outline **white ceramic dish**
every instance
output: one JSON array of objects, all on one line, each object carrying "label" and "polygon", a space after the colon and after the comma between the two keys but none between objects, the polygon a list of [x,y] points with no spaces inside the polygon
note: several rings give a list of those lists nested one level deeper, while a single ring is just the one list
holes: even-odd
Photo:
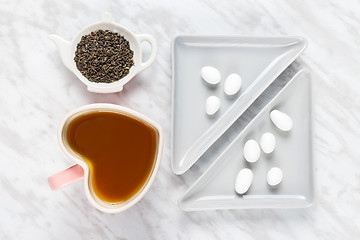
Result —
[{"label": "white ceramic dish", "polygon": [[[302,69],[290,81],[261,111],[224,151],[209,168],[185,193],[179,201],[179,207],[186,211],[225,209],[274,208],[300,208],[310,206],[314,200],[313,158],[312,135],[312,108],[310,76]],[[277,144],[273,153],[269,154],[261,153],[260,159],[255,163],[246,163],[243,154],[243,146],[247,140],[254,139],[259,142],[261,137],[264,132],[270,132],[275,135]],[[235,191],[234,186],[237,173],[245,167],[250,168],[254,174],[253,182],[246,194],[238,195]],[[288,132],[282,132],[270,120],[270,113],[275,108],[288,114],[293,120],[293,129]],[[266,181],[267,172],[273,167],[279,167],[283,172],[283,180],[276,189],[269,187]]]},{"label": "white ceramic dish", "polygon": [[[171,161],[172,169],[175,174],[181,174],[187,171],[199,158],[236,120],[251,104],[307,46],[306,40],[300,37],[258,37],[224,36],[220,37],[212,36],[179,36],[174,39],[172,46],[173,56],[172,66],[173,76],[172,125],[172,140]],[[215,67],[222,73],[222,80],[217,88],[211,88],[206,86],[200,75],[200,68],[209,65]],[[223,89],[224,80],[230,73],[238,73],[242,79],[242,86],[239,92],[233,97],[225,96]],[[209,118],[204,109],[206,98],[213,94],[221,99],[221,107],[215,116]]]},{"label": "white ceramic dish", "polygon": [[[100,22],[88,26],[83,29],[69,42],[56,35],[50,35],[49,37],[57,46],[61,59],[65,66],[79,78],[87,87],[88,91],[100,93],[112,93],[122,91],[124,85],[129,81],[137,74],[150,66],[156,57],[157,51],[157,46],[155,40],[152,36],[145,34],[136,35],[124,27],[112,21],[112,16],[108,13],[104,13]],[[133,57],[134,61],[134,65],[130,69],[129,74],[117,81],[110,83],[100,83],[92,82],[83,76],[77,68],[74,60],[76,48],[81,39],[81,37],[99,29],[106,30],[110,30],[119,34],[125,37],[125,39],[129,41],[130,47],[134,53]],[[146,40],[151,45],[152,51],[150,57],[146,62],[142,62],[142,57],[141,42]]]}]

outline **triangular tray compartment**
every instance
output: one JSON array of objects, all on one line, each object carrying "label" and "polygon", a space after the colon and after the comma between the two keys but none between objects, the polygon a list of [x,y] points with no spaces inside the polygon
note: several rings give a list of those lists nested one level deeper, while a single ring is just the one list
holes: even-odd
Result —
[{"label": "triangular tray compartment", "polygon": [[[313,161],[312,146],[312,108],[310,75],[302,69],[289,82],[261,111],[236,138],[214,162],[209,168],[185,193],[179,201],[179,207],[186,211],[225,209],[274,208],[297,208],[310,206],[314,199]],[[276,150],[270,156],[262,152],[259,160],[255,163],[250,164],[245,161],[243,155],[243,146],[247,140],[254,139],[259,142],[262,134],[269,131],[275,135],[277,142]],[[248,192],[244,195],[238,195],[234,189],[234,185],[237,173],[244,167],[249,167],[254,172],[254,180]],[[273,109],[277,109],[289,115],[293,121],[293,129],[289,132],[282,132],[274,126],[269,117],[270,113]],[[283,181],[275,191],[266,184],[266,173],[272,167],[280,167],[285,175]]]},{"label": "triangular tray compartment", "polygon": [[[281,37],[252,37],[230,36],[217,37],[213,36],[179,36],[174,39],[172,48],[173,54],[173,76],[172,127],[171,162],[173,172],[178,175],[187,171],[212,144],[221,136],[252,103],[299,55],[307,46],[306,40],[300,37],[285,36]],[[200,75],[200,69],[207,65],[213,66],[219,69],[222,74],[222,80],[218,88],[210,88],[205,85]],[[234,72],[240,74],[243,82],[240,92],[233,98],[226,97],[223,90],[224,78]],[[216,116],[211,118],[205,114],[205,104],[206,98],[211,95],[216,95],[221,99],[222,105]]]}]

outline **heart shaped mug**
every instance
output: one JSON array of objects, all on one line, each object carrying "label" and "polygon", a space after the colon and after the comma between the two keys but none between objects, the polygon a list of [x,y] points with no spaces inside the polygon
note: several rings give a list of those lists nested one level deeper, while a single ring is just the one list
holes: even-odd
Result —
[{"label": "heart shaped mug", "polygon": [[[52,190],[56,190],[82,179],[84,180],[84,185],[85,193],[91,204],[101,211],[109,213],[116,213],[124,211],[136,203],[146,194],[153,182],[159,169],[161,159],[163,140],[162,128],[155,122],[147,117],[135,111],[118,105],[103,103],[96,103],[83,106],[68,113],[61,123],[58,130],[58,139],[60,146],[63,151],[70,159],[77,164],[48,178],[48,182]],[[81,117],[96,113],[113,113],[121,115],[121,117],[130,117],[134,122],[146,125],[148,127],[152,128],[156,136],[154,155],[148,156],[152,158],[153,163],[144,183],[140,188],[134,190],[135,193],[125,201],[121,202],[109,202],[105,201],[98,196],[94,190],[93,178],[95,175],[94,164],[91,172],[89,164],[84,157],[72,148],[67,136],[71,124]],[[131,135],[132,141],[137,142],[136,136]],[[136,157],[131,160],[134,164],[138,164]],[[138,151],[142,151],[144,149],[138,149]],[[112,169],[112,171],[117,171],[116,169]],[[122,159],[120,155],[118,159]]]}]

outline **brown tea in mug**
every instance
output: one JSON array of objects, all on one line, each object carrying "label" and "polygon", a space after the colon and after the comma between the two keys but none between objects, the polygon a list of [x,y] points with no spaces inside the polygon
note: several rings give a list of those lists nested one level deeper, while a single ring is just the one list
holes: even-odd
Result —
[{"label": "brown tea in mug", "polygon": [[155,163],[157,152],[158,134],[155,128],[148,124],[131,116],[115,112],[95,111],[78,116],[72,120],[68,126],[66,134],[67,141],[71,149],[86,161],[90,169],[90,181],[95,194],[103,201],[111,203],[119,203],[124,202],[136,194],[145,184],[150,176]]}]

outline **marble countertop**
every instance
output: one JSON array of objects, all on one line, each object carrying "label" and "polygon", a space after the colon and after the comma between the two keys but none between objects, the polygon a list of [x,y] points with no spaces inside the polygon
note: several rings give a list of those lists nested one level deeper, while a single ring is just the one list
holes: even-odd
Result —
[{"label": "marble countertop", "polygon": [[[269,239],[354,239],[360,235],[360,138],[360,30],[360,4],[357,0],[341,1],[223,1],[208,0],[158,1],[74,1],[70,0],[58,1],[12,1],[0,0],[0,80],[1,84],[0,107],[0,239]],[[314,100],[314,146],[316,189],[316,201],[313,207],[307,209],[214,211],[184,212],[178,208],[177,202],[182,193],[201,175],[238,133],[288,80],[301,68],[308,68],[312,76]],[[171,86],[171,41],[177,34],[233,34],[262,36],[299,35],[308,39],[309,46],[303,53],[186,174],[179,176],[173,175],[170,166]],[[163,157],[159,173],[151,189],[138,204],[121,214],[106,214],[95,209],[86,198],[81,181],[53,193],[47,184],[47,177],[72,165],[59,148],[56,137],[58,124],[67,112],[80,106],[97,102],[108,102],[128,107],[147,115],[163,126],[165,137]],[[69,40],[83,27],[99,20],[103,11],[111,12],[115,21],[129,28],[135,33],[149,33],[157,39],[159,49],[157,59],[150,68],[140,74],[127,84],[121,93],[103,95],[88,92],[83,84],[62,64],[54,44],[47,38],[48,34],[55,33]]]}]

